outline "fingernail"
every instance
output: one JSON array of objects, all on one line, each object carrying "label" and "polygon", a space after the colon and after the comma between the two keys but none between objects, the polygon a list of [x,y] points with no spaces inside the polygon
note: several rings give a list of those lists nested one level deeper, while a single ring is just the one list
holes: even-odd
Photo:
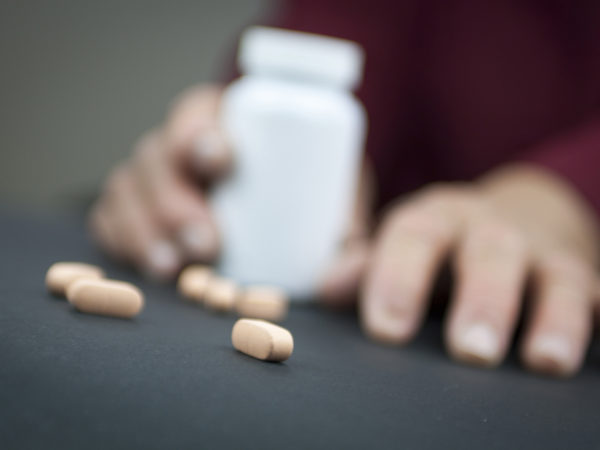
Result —
[{"label": "fingernail", "polygon": [[392,303],[380,300],[379,302],[374,301],[365,316],[367,332],[373,339],[381,342],[394,343],[398,344],[406,341],[412,336],[413,328],[410,320],[408,319],[406,311],[404,311],[399,306]]},{"label": "fingernail", "polygon": [[223,141],[219,133],[215,131],[206,130],[196,139],[194,150],[196,162],[199,168],[204,169],[208,165],[212,165],[219,162],[223,157],[223,150],[224,146]]},{"label": "fingernail", "polygon": [[190,255],[202,258],[207,258],[213,256],[215,249],[215,242],[216,238],[211,226],[205,222],[199,222],[184,226],[179,233],[179,239],[182,245],[190,254]]},{"label": "fingernail", "polygon": [[532,358],[534,359],[534,368],[543,372],[556,373],[565,373],[571,370],[573,356],[571,346],[568,340],[561,336],[557,335],[544,335],[536,338],[533,343],[531,351]]},{"label": "fingernail", "polygon": [[500,344],[498,336],[495,330],[489,325],[485,323],[475,323],[465,328],[459,336],[457,344],[457,349],[459,352],[459,358],[471,363],[483,365],[492,365],[499,361]]},{"label": "fingernail", "polygon": [[158,241],[152,244],[148,252],[147,263],[147,271],[150,276],[154,278],[166,278],[170,276],[178,269],[179,263],[179,256],[175,247],[169,241]]}]

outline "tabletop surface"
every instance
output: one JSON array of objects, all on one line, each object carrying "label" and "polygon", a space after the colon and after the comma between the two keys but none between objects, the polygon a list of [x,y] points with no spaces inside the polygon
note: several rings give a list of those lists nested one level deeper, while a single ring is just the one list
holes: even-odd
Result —
[{"label": "tabletop surface", "polygon": [[[311,448],[545,448],[600,448],[600,344],[593,345],[585,369],[572,380],[552,380],[522,372],[514,356],[498,370],[492,371],[457,365],[444,356],[439,319],[431,319],[413,344],[403,348],[380,347],[361,336],[355,315],[327,311],[315,306],[294,306],[284,324],[295,337],[294,355],[284,363],[264,363],[234,351],[229,336],[236,317],[215,315],[179,298],[173,286],[161,286],[145,281],[130,271],[110,263],[97,252],[86,237],[82,220],[76,217],[48,217],[6,211],[0,214],[0,448],[211,448]],[[144,291],[147,303],[144,312],[132,321],[86,315],[73,311],[66,301],[46,294],[43,275],[51,263],[62,260],[78,260],[102,265],[110,277],[132,281]]]}]

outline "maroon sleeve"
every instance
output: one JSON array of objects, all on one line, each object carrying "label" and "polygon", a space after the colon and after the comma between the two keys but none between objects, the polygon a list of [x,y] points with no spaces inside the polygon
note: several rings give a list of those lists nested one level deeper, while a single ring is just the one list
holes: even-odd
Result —
[{"label": "maroon sleeve", "polygon": [[600,116],[597,116],[587,122],[561,135],[546,141],[535,147],[525,155],[525,161],[534,163],[551,170],[569,182],[586,198],[595,211],[597,216],[600,217]]}]

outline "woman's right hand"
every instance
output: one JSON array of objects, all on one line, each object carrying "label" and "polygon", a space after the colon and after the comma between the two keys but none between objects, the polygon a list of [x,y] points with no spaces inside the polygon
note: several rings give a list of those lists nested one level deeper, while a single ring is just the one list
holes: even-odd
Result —
[{"label": "woman's right hand", "polygon": [[174,277],[183,264],[190,261],[211,261],[219,252],[219,233],[208,206],[205,188],[227,172],[231,164],[231,155],[219,127],[218,120],[222,86],[204,85],[187,90],[175,102],[163,124],[143,135],[135,146],[130,158],[116,167],[107,179],[103,192],[93,208],[90,217],[90,226],[94,237],[111,256],[130,263],[152,277],[165,280]]}]

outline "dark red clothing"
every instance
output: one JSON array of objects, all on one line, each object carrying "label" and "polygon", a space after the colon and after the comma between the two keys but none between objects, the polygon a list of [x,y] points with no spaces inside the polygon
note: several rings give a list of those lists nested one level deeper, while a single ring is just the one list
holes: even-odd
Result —
[{"label": "dark red clothing", "polygon": [[377,172],[382,204],[407,191],[435,181],[469,180],[501,164],[514,161],[531,161],[552,169],[567,179],[600,211],[600,1],[484,0],[297,0],[283,2],[274,26],[341,37],[359,42],[366,50],[365,78],[358,94],[368,110],[370,125],[367,149]]}]

